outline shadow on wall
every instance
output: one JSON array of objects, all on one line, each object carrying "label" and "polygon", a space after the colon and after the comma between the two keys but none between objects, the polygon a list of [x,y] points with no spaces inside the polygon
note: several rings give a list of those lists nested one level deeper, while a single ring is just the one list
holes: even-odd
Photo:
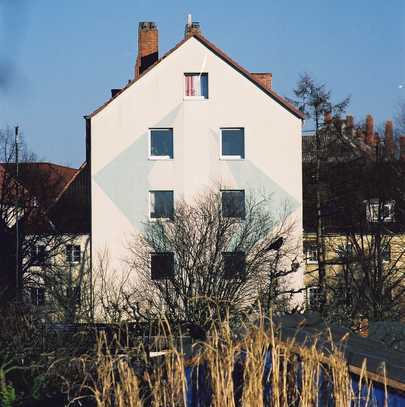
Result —
[{"label": "shadow on wall", "polygon": [[[103,168],[98,173],[94,175],[94,180],[115,205],[126,217],[137,230],[145,218],[145,206],[147,202],[143,193],[134,193],[134,191],[147,191],[149,188],[148,180],[151,173],[156,162],[147,159],[149,143],[148,141],[149,133],[144,133],[139,137],[128,147]],[[182,104],[179,104],[176,108],[171,111],[162,119],[150,127],[172,127],[182,110]]]}]

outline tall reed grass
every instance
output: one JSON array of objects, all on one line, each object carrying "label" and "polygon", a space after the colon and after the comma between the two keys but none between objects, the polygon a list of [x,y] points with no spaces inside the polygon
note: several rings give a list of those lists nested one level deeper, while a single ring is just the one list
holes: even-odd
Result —
[{"label": "tall reed grass", "polygon": [[[154,358],[149,356],[149,349],[142,345],[123,348],[100,336],[96,360],[83,363],[87,370],[86,390],[90,392],[98,407],[131,407],[135,406],[174,407],[191,405],[221,407],[252,406],[256,407],[267,406],[281,407],[294,406],[308,407],[332,405],[340,407],[368,405],[373,383],[367,378],[366,367],[362,369],[359,391],[353,389],[349,369],[340,346],[330,344],[328,352],[320,350],[315,341],[308,347],[300,346],[294,339],[282,340],[279,331],[262,316],[254,324],[244,325],[244,335],[236,339],[227,321],[214,325],[210,330],[206,341],[195,343],[190,358],[185,355],[180,341],[175,341],[169,326],[165,326],[165,346],[160,340],[155,343],[154,350],[164,350],[164,355]],[[194,404],[186,404],[192,393],[194,397]]]}]

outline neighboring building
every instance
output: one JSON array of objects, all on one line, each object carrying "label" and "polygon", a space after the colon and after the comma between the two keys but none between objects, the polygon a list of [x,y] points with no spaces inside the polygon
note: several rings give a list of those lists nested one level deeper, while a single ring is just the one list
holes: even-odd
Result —
[{"label": "neighboring building", "polygon": [[372,117],[368,115],[364,126],[353,126],[353,117],[349,116],[342,123],[342,132],[335,132],[336,137],[327,139],[326,132],[322,133],[322,157],[320,186],[315,184],[316,163],[315,158],[315,135],[308,133],[303,134],[303,170],[304,256],[306,264],[307,307],[316,309],[318,298],[318,246],[316,240],[317,223],[316,192],[320,187],[322,228],[322,243],[324,248],[326,272],[331,295],[341,295],[342,300],[346,298],[346,305],[350,305],[353,297],[369,295],[365,288],[362,293],[358,286],[347,281],[362,270],[369,270],[370,278],[380,279],[379,283],[369,283],[378,290],[378,284],[382,285],[380,295],[385,295],[390,298],[405,292],[405,282],[402,277],[405,271],[405,188],[403,181],[405,174],[405,137],[399,137],[399,150],[395,141],[392,122],[388,121],[385,126],[383,139],[374,130]]},{"label": "neighboring building", "polygon": [[[65,297],[67,285],[71,285],[78,280],[77,274],[89,273],[89,238],[90,200],[87,166],[83,165],[79,170],[51,163],[33,162],[24,162],[19,164],[18,171],[15,163],[0,163],[0,216],[2,244],[0,251],[1,265],[1,287],[12,296],[16,295],[51,314],[58,314],[55,298],[62,290]],[[17,275],[17,258],[19,265],[19,275]],[[19,236],[19,244],[17,245],[17,236]]]},{"label": "neighboring building", "polygon": [[[143,222],[149,219],[170,217],[177,200],[183,198],[189,201],[197,194],[209,188],[222,188],[223,198],[242,202],[246,194],[257,191],[272,194],[273,209],[277,211],[287,202],[291,210],[290,216],[295,220],[296,242],[302,242],[302,169],[301,134],[303,114],[272,90],[272,76],[268,73],[252,73],[243,68],[202,35],[198,23],[192,22],[186,26],[185,38],[162,57],[158,56],[158,29],[154,23],[144,22],[139,24],[138,40],[139,48],[135,66],[135,77],[122,89],[113,89],[111,99],[87,117],[87,158],[91,166],[91,197],[92,263],[95,268],[100,257],[108,255],[110,272],[120,272],[126,268],[125,259],[129,256],[128,246],[135,233],[143,231]],[[292,285],[303,287],[302,271],[296,271]]]}]

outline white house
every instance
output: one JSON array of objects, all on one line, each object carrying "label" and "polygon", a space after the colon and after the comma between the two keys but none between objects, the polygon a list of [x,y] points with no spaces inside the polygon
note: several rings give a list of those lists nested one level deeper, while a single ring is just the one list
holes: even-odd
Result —
[{"label": "white house", "polygon": [[[112,90],[112,97],[102,106],[86,117],[88,160],[91,164],[92,234],[92,261],[95,265],[100,254],[108,252],[111,269],[119,270],[126,265],[123,261],[128,255],[127,247],[133,235],[142,231],[142,222],[151,217],[166,217],[179,197],[187,199],[206,188],[218,184],[225,185],[232,199],[243,199],[245,191],[256,189],[273,194],[274,206],[288,202],[296,224],[297,242],[302,240],[302,166],[301,147],[302,113],[272,90],[271,73],[251,73],[239,65],[202,35],[198,23],[189,22],[186,27],[185,38],[162,57],[158,57],[158,30],[154,23],[144,22],[139,25],[138,39],[139,48],[134,77],[124,88]],[[302,271],[297,271],[294,284],[303,286]]]}]

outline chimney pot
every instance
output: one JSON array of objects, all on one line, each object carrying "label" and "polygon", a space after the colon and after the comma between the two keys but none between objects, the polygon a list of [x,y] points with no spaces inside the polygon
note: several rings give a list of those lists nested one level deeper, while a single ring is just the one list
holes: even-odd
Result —
[{"label": "chimney pot", "polygon": [[201,30],[200,23],[198,22],[193,22],[192,19],[191,14],[188,15],[187,23],[185,27],[185,38],[187,38],[195,34],[197,34],[201,35]]},{"label": "chimney pot", "polygon": [[395,146],[393,132],[393,122],[389,120],[390,121],[386,121],[384,134],[385,138],[384,147],[385,145],[385,154],[388,159],[393,159],[395,156]]},{"label": "chimney pot", "polygon": [[111,97],[113,98],[123,89],[119,89],[118,88],[114,89],[111,89]]},{"label": "chimney pot", "polygon": [[138,28],[138,54],[135,67],[135,78],[137,78],[148,68],[155,63],[158,59],[158,32],[157,25],[153,22],[140,22]]}]

